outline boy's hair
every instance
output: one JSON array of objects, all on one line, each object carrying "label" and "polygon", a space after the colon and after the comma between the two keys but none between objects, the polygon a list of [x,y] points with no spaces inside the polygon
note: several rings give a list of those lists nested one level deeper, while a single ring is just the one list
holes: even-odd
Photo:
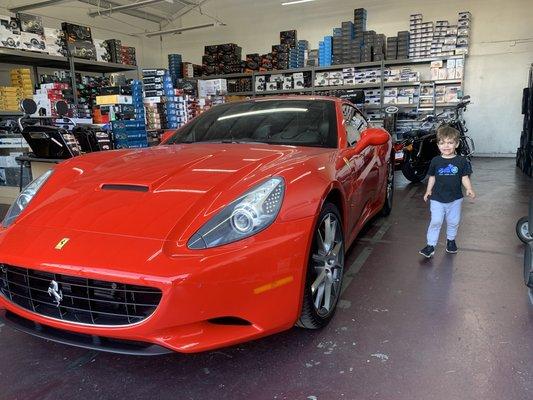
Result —
[{"label": "boy's hair", "polygon": [[460,136],[459,131],[452,127],[448,125],[442,125],[444,126],[439,127],[437,131],[437,141],[440,142],[446,140],[451,140],[455,142],[455,143],[459,143],[459,138]]}]

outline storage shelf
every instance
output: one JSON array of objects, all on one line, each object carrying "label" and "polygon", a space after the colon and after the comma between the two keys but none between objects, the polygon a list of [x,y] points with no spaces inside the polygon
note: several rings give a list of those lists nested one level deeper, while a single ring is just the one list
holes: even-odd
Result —
[{"label": "storage shelf", "polygon": [[4,48],[0,48],[0,62],[12,64],[33,65],[41,67],[69,69],[69,62],[68,58],[59,56],[54,56],[42,53]]},{"label": "storage shelf", "polygon": [[[252,78],[253,75],[250,73],[233,73],[231,74],[207,75],[202,76],[196,78],[200,80],[223,79],[231,79],[248,78]],[[187,79],[189,78],[185,78],[183,79]]]},{"label": "storage shelf", "polygon": [[327,86],[315,86],[315,91],[322,91],[341,90],[364,89],[367,88],[378,88],[382,86],[379,84],[360,84],[358,85],[349,85]]},{"label": "storage shelf", "polygon": [[228,92],[228,95],[241,96],[251,96],[253,95],[253,91],[246,91],[244,92]]},{"label": "storage shelf", "polygon": [[110,72],[108,73],[115,72],[136,71],[138,67],[129,65],[107,62],[103,62],[83,59],[77,58],[73,58],[76,71],[95,72],[99,72],[103,73]]},{"label": "storage shelf", "polygon": [[20,111],[0,111],[0,116],[21,116],[24,114]]},{"label": "storage shelf", "polygon": [[256,95],[267,95],[286,94],[290,94],[305,93],[312,92],[313,88],[304,88],[300,89],[295,89],[281,90],[269,91],[255,92]]}]

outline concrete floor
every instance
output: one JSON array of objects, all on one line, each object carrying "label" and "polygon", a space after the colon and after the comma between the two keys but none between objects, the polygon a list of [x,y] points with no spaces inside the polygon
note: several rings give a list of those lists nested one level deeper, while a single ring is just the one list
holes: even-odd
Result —
[{"label": "concrete floor", "polygon": [[533,313],[522,278],[523,246],[514,233],[515,220],[526,214],[528,196],[533,195],[533,181],[515,169],[513,159],[475,159],[473,181],[478,196],[475,202],[465,201],[462,226],[457,241],[461,252],[448,256],[441,245],[432,260],[424,260],[417,252],[425,243],[425,231],[429,212],[422,199],[425,185],[411,185],[398,173],[394,211],[389,218],[373,221],[350,250],[346,266],[348,270],[340,307],[330,325],[321,331],[292,330],[260,340],[217,351],[194,355],[175,354],[151,358],[121,356],[84,350],[53,343],[0,327],[0,399],[72,399],[76,397],[106,399],[126,398],[196,399],[392,399],[396,400],[533,399]]}]

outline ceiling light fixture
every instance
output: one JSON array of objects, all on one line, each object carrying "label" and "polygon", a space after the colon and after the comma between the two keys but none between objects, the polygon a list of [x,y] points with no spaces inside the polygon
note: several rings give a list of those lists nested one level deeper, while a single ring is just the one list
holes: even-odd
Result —
[{"label": "ceiling light fixture", "polygon": [[282,6],[289,5],[304,3],[314,1],[316,0],[292,0],[294,1],[289,1],[281,3]]},{"label": "ceiling light fixture", "polygon": [[209,27],[220,26],[225,26],[227,25],[223,23],[219,23],[215,22],[216,23],[212,23],[194,26],[189,27],[177,28],[167,30],[163,30],[154,32],[150,32],[145,35],[148,37],[159,36],[169,34],[177,34],[181,33],[185,31],[200,29]]}]

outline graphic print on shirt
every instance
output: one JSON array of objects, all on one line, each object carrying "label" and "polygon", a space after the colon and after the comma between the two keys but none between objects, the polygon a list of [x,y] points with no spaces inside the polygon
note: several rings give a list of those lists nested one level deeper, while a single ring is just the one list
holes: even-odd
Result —
[{"label": "graphic print on shirt", "polygon": [[457,175],[458,171],[459,171],[458,167],[452,164],[448,164],[448,166],[439,168],[437,172],[437,174],[442,176],[445,175],[447,176],[452,175]]}]

